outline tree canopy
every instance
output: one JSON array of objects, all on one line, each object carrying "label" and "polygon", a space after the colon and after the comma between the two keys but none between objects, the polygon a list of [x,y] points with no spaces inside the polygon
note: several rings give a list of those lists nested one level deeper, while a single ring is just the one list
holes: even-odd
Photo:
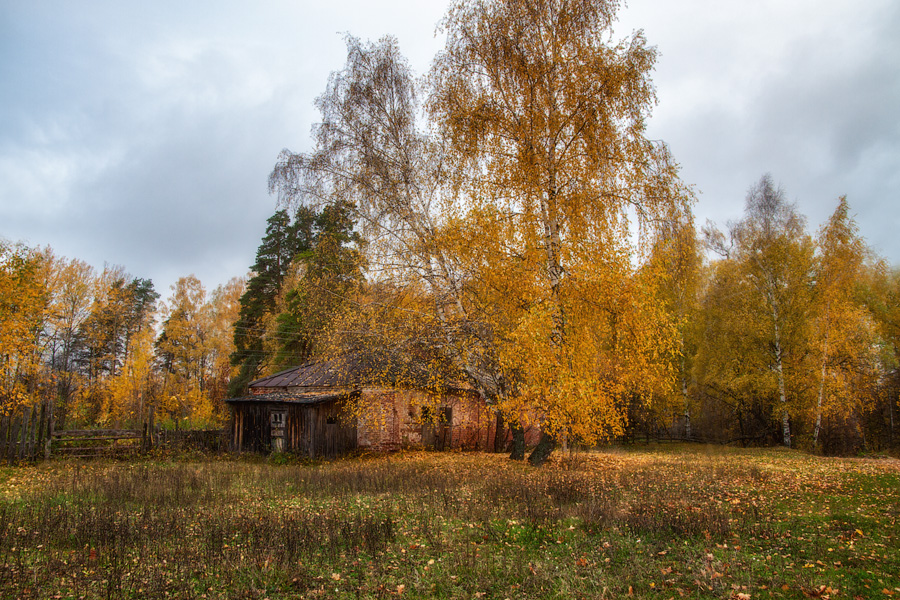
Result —
[{"label": "tree canopy", "polygon": [[[900,393],[900,275],[865,246],[845,196],[815,235],[771,175],[764,175],[747,192],[744,215],[720,229],[710,222],[697,233],[692,212],[694,196],[664,142],[647,138],[647,123],[656,102],[652,73],[659,54],[640,31],[616,40],[617,0],[458,0],[439,25],[447,40],[425,77],[416,76],[391,36],[371,43],[346,35],[347,58],[316,102],[320,115],[309,152],[281,151],[267,183],[279,200],[248,274],[208,292],[196,276],[181,277],[162,302],[151,282],[109,264],[101,270],[43,249],[0,241],[0,409],[10,412],[53,398],[57,426],[139,426],[155,415],[171,426],[218,426],[228,418],[223,399],[245,394],[251,379],[319,357],[348,353],[391,368],[386,385],[427,387],[427,414],[437,415],[443,389],[469,388],[484,398],[515,458],[524,458],[524,428],[540,427],[541,440],[529,460],[543,463],[557,444],[592,444],[642,433],[726,442],[775,443],[832,453],[895,445]],[[351,415],[364,416],[370,406],[349,405]]]}]

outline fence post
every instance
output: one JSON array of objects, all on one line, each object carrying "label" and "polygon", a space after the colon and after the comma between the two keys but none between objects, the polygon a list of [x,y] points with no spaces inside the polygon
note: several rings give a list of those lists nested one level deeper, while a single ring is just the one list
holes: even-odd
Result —
[{"label": "fence post", "polygon": [[2,416],[0,419],[0,460],[6,456],[7,450],[7,437],[8,439],[10,421],[9,416]]},{"label": "fence post", "polygon": [[31,414],[29,431],[28,450],[28,460],[35,460],[35,448],[38,431],[38,427],[40,423],[38,418],[39,416],[39,412],[36,405],[31,410]]},{"label": "fence post", "polygon": [[44,437],[46,433],[47,402],[48,401],[43,400],[41,404],[41,408],[38,423],[38,428],[35,449],[35,458],[38,452],[42,452],[42,446],[44,441]]},{"label": "fence post", "polygon": [[30,407],[23,407],[22,412],[22,421],[20,429],[20,435],[19,437],[20,441],[18,449],[18,460],[22,461],[25,453],[26,441],[28,426],[28,422],[30,418]]},{"label": "fence post", "polygon": [[154,439],[155,427],[155,406],[151,404],[149,411],[148,434],[149,443],[148,445],[148,449],[152,450],[159,440]]},{"label": "fence post", "polygon": [[51,400],[48,407],[47,434],[44,444],[44,458],[49,459],[51,455],[51,446],[54,429],[54,402]]},{"label": "fence post", "polygon": [[5,457],[8,465],[12,464],[15,458],[17,446],[17,442],[19,430],[19,422],[15,417],[15,412],[12,412],[9,416],[9,430],[7,440],[8,440]]}]

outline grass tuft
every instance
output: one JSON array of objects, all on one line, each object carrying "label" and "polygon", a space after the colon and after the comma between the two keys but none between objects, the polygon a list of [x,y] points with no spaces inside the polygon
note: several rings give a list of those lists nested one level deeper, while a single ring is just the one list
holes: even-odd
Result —
[{"label": "grass tuft", "polygon": [[534,469],[493,454],[403,453],[385,457],[361,457],[320,464],[255,459],[79,463],[62,461],[0,472],[0,597],[19,598],[430,598],[667,598],[671,597],[724,598],[888,597],[900,594],[900,468],[894,460],[822,459],[794,452],[711,450],[687,445],[674,449],[562,454],[542,469]]}]

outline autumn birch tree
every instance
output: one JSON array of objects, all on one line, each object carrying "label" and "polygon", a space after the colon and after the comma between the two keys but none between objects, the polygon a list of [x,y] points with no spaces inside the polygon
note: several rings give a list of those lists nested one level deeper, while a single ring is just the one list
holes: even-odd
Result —
[{"label": "autumn birch tree", "polygon": [[57,426],[65,427],[69,406],[80,384],[81,377],[76,363],[80,342],[79,331],[91,314],[93,282],[95,278],[94,269],[84,261],[53,256],[48,250],[46,254],[51,264],[48,288],[50,295],[49,316],[46,326],[46,334],[49,339],[48,360],[53,371],[56,387],[54,414]]},{"label": "autumn birch tree", "polygon": [[206,292],[201,282],[193,274],[178,279],[172,287],[172,293],[163,309],[162,331],[155,344],[164,376],[163,396],[160,408],[169,415],[177,426],[180,420],[198,419],[202,421],[210,419],[212,415],[212,406],[205,392],[205,376],[209,358],[210,311],[206,299]]},{"label": "autumn birch tree", "polygon": [[[649,340],[669,346],[673,330],[662,323],[651,333],[630,320],[653,306],[641,300],[648,281],[630,278],[654,225],[688,209],[689,195],[680,183],[666,147],[645,138],[645,121],[656,98],[650,76],[657,54],[639,31],[620,43],[609,43],[618,2],[578,0],[474,0],[455,3],[443,24],[448,45],[435,62],[431,111],[465,173],[462,182],[470,203],[487,214],[486,204],[499,209],[493,213],[507,224],[502,233],[518,255],[537,262],[539,297],[530,303],[513,337],[533,351],[544,350],[527,360],[511,359],[528,384],[531,408],[540,414],[544,435],[532,462],[541,463],[552,449],[554,435],[577,426],[589,441],[621,421],[614,408],[633,382],[659,380],[659,362],[639,352],[650,349]],[[595,306],[610,326],[604,330],[590,327],[599,314],[585,314],[585,306]],[[627,351],[637,352],[624,362],[604,360]],[[639,375],[627,365],[646,365],[647,371]],[[614,299],[609,287],[627,291]],[[618,367],[605,370],[597,366],[616,363]],[[628,337],[627,350],[618,334]]]},{"label": "autumn birch tree", "polygon": [[684,430],[684,436],[689,439],[693,437],[691,421],[692,401],[690,391],[693,386],[693,362],[698,347],[700,311],[700,292],[702,276],[702,260],[696,231],[690,213],[685,213],[682,218],[673,220],[658,227],[647,266],[650,273],[657,278],[655,285],[658,300],[672,316],[677,330],[677,351],[671,356],[678,379],[676,392],[668,396],[672,400],[667,407],[673,416],[676,412],[680,413]]},{"label": "autumn birch tree", "polygon": [[[751,189],[747,199],[746,217],[735,229],[738,251],[738,260],[742,261],[745,275],[756,293],[758,305],[767,317],[769,332],[768,345],[771,355],[771,365],[776,378],[778,399],[781,410],[783,442],[785,446],[791,447],[790,412],[785,369],[789,357],[797,367],[792,375],[800,377],[802,370],[798,363],[805,354],[812,285],[813,249],[812,241],[806,232],[804,220],[785,198],[783,190],[776,188],[770,176],[766,175]],[[794,405],[803,403],[795,394]]]},{"label": "autumn birch tree", "polygon": [[[812,371],[809,361],[814,278],[814,243],[805,230],[805,220],[785,198],[783,190],[776,187],[770,175],[765,175],[748,192],[744,220],[730,224],[728,238],[711,225],[704,230],[708,247],[722,255],[722,260],[713,266],[714,280],[707,293],[707,319],[719,324],[714,329],[707,325],[706,341],[700,351],[707,382],[721,390],[742,389],[741,395],[775,398],[771,411],[780,419],[782,444],[789,447],[792,443],[791,418],[802,414],[808,404]],[[717,338],[710,337],[712,331],[731,332]],[[730,371],[730,378],[722,377]]]},{"label": "autumn birch tree", "polygon": [[841,197],[836,209],[819,233],[815,291],[817,308],[813,323],[815,333],[812,338],[818,358],[819,376],[815,413],[813,444],[819,446],[824,414],[846,418],[859,413],[868,394],[864,392],[862,382],[877,379],[877,359],[878,337],[873,317],[857,298],[857,289],[862,280],[867,249],[849,212],[849,207],[846,197]]},{"label": "autumn birch tree", "polygon": [[217,287],[211,294],[208,302],[210,319],[209,320],[208,345],[209,351],[207,392],[212,403],[214,417],[220,422],[226,422],[229,411],[223,401],[228,397],[229,382],[239,374],[238,368],[231,363],[231,357],[235,351],[233,326],[239,319],[241,306],[240,299],[245,292],[246,282],[245,278],[234,277],[224,284]]},{"label": "autumn birch tree", "polygon": [[887,440],[892,446],[897,444],[897,427],[900,420],[900,345],[900,271],[897,267],[891,268],[882,260],[877,260],[867,264],[863,272],[862,291],[863,303],[875,320],[878,327],[881,350],[881,371],[879,375],[879,418],[887,432]]},{"label": "autumn birch tree", "polygon": [[[351,209],[350,215],[366,239],[366,258],[370,283],[379,285],[380,309],[404,312],[418,321],[428,315],[412,313],[404,304],[409,295],[419,296],[424,292],[430,299],[430,314],[443,341],[431,348],[455,364],[473,386],[490,400],[501,393],[494,372],[473,339],[459,274],[452,258],[441,241],[443,228],[454,210],[441,193],[446,183],[443,148],[419,125],[420,105],[416,81],[395,40],[388,37],[372,44],[347,36],[347,65],[331,75],[326,92],[315,101],[323,120],[314,128],[315,150],[310,153],[282,152],[270,177],[270,191],[277,193],[281,204],[319,207],[342,203]],[[414,340],[401,339],[402,327],[369,339],[379,353],[409,348]],[[384,305],[386,290],[396,290],[392,307]]]},{"label": "autumn birch tree", "polygon": [[35,400],[35,384],[41,368],[40,338],[43,327],[48,296],[42,271],[45,265],[41,254],[20,244],[12,244],[0,239],[0,412],[8,413],[20,406],[32,404]]}]

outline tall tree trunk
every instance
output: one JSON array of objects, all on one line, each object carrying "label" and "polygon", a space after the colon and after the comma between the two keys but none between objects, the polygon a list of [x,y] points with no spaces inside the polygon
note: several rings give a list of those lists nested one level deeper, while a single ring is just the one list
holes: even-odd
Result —
[{"label": "tall tree trunk", "polygon": [[790,448],[791,446],[791,434],[789,416],[786,406],[786,400],[783,373],[781,367],[781,363],[779,362],[778,367],[779,391],[781,402],[783,407],[782,422],[782,428],[783,442],[784,446]]},{"label": "tall tree trunk", "polygon": [[894,411],[893,409],[894,401],[889,395],[888,397],[889,418],[890,424],[890,428],[889,439],[892,447],[894,443]]},{"label": "tall tree trunk", "polygon": [[[547,197],[541,199],[542,224],[544,231],[544,249],[546,256],[546,268],[550,281],[554,327],[551,333],[551,343],[556,346],[560,346],[564,343],[565,317],[560,296],[562,281],[564,273],[560,260],[561,235],[559,218],[556,204],[558,191],[556,188],[555,171],[551,168]],[[553,162],[553,152],[551,147],[550,162]]]},{"label": "tall tree trunk", "polygon": [[791,448],[791,435],[789,417],[787,406],[784,375],[783,370],[783,352],[781,342],[779,323],[779,319],[777,306],[773,301],[772,306],[776,368],[778,384],[779,398],[783,410],[782,419],[782,427],[783,443],[785,447]]},{"label": "tall tree trunk", "polygon": [[[684,417],[684,434],[686,439],[690,440],[692,437],[692,430],[690,416],[690,410],[688,400],[688,392],[686,378],[682,375],[682,392],[684,404],[683,419]],[[682,357],[682,373],[684,370],[684,361]]]},{"label": "tall tree trunk", "polygon": [[512,434],[512,446],[510,455],[510,459],[515,460],[524,460],[525,456],[525,432],[521,425],[517,422],[510,424],[510,430]]},{"label": "tall tree trunk", "polygon": [[[814,447],[818,447],[818,438],[820,433],[822,420],[822,410],[827,372],[827,368],[828,338],[828,334],[826,330],[826,335],[824,351],[822,362],[820,384],[817,402],[816,419],[813,441],[814,443]],[[826,317],[826,324],[827,322],[827,315]]]},{"label": "tall tree trunk", "polygon": [[556,446],[556,441],[554,437],[549,434],[544,430],[542,430],[540,439],[538,444],[529,456],[528,459],[529,464],[533,466],[540,466],[546,463]]},{"label": "tall tree trunk", "polygon": [[494,442],[494,446],[493,450],[495,453],[499,453],[503,451],[503,443],[505,439],[503,412],[497,411],[496,416],[496,421]]}]

